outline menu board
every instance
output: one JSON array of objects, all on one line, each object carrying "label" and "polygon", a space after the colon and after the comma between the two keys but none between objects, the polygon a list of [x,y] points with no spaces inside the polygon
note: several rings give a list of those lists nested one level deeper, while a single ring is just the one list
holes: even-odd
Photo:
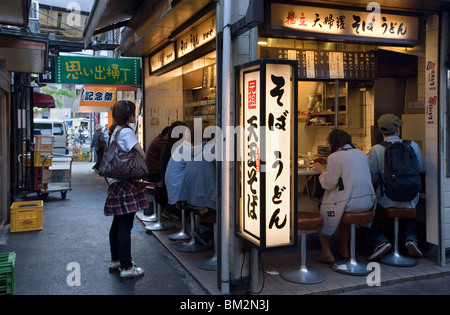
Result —
[{"label": "menu board", "polygon": [[337,51],[301,50],[275,49],[270,47],[269,54],[269,58],[296,59],[299,61],[298,68],[298,79],[332,79],[355,80],[372,80],[376,78],[376,56],[374,52],[359,52]]},{"label": "menu board", "polygon": [[299,62],[299,71],[298,75],[299,79],[333,79],[356,80],[373,80],[376,76],[376,60],[375,53],[371,52],[346,52],[324,51],[297,51],[296,58]]}]

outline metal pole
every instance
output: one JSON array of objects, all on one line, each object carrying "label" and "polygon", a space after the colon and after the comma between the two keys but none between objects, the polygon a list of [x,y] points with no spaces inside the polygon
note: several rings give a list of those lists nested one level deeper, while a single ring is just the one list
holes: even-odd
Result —
[{"label": "metal pole", "polygon": [[230,235],[229,231],[230,217],[230,161],[228,161],[231,152],[229,134],[232,132],[229,130],[230,124],[230,114],[231,100],[230,96],[231,86],[231,7],[232,5],[231,0],[223,0],[223,40],[222,77],[222,130],[225,130],[225,138],[223,142],[222,159],[222,178],[221,201],[221,293],[225,295],[229,294],[229,253]]}]

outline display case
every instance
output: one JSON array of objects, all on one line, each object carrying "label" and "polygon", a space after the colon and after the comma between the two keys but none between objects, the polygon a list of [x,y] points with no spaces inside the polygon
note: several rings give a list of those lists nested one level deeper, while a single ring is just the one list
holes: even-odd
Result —
[{"label": "display case", "polygon": [[336,81],[324,81],[322,84],[322,89],[316,94],[309,96],[310,100],[309,108],[310,110],[310,116],[307,125],[310,126],[331,126],[335,125],[336,117],[336,97],[338,97],[337,120],[339,126],[347,126],[348,91],[348,82],[338,82],[338,93],[336,93]]}]

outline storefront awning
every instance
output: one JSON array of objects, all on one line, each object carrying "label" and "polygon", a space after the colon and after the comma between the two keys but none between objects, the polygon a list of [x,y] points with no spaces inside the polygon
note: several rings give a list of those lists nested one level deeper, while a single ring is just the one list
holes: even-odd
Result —
[{"label": "storefront awning", "polygon": [[[203,16],[208,12],[215,8],[216,2],[212,0],[181,0],[177,1],[163,0],[152,0],[140,1],[136,0],[124,2],[120,0],[120,7],[116,9],[117,0],[104,1],[99,0],[97,6],[93,9],[89,18],[84,37],[86,48],[93,34],[106,31],[112,28],[126,25],[121,35],[123,39],[117,52],[123,56],[131,57],[136,56],[140,57],[148,55],[164,45],[175,37],[182,31],[186,29],[188,22],[191,27],[192,20],[199,14]],[[114,24],[117,19],[109,19],[109,16],[115,12],[114,10],[122,11],[123,15],[122,19],[129,19],[118,25]],[[127,11],[130,13],[128,17],[124,15]],[[202,22],[195,18],[197,23]]]},{"label": "storefront awning", "polygon": [[33,105],[34,107],[45,108],[55,108],[55,102],[54,98],[50,95],[45,94],[37,92],[33,92]]}]

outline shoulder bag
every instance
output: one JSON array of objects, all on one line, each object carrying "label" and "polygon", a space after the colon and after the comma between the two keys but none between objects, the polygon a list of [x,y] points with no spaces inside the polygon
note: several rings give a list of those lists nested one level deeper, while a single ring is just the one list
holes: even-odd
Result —
[{"label": "shoulder bag", "polygon": [[98,174],[101,176],[121,180],[132,180],[143,179],[148,176],[148,170],[144,158],[137,151],[133,149],[129,152],[123,151],[117,141],[119,137],[122,127],[116,127],[114,140],[111,141],[103,157],[98,170]]}]

